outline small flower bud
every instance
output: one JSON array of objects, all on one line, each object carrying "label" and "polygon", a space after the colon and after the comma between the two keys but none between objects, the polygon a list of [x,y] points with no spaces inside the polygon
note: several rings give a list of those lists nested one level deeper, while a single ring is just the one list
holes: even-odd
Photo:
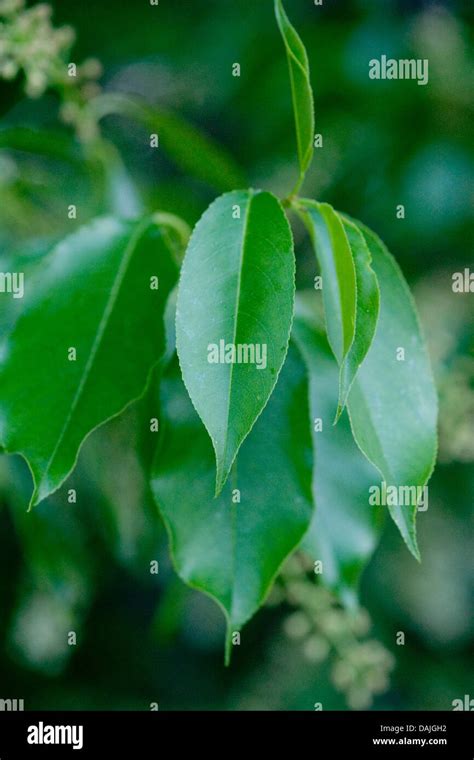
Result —
[{"label": "small flower bud", "polygon": [[40,97],[44,92],[47,86],[47,76],[43,71],[37,70],[35,71],[31,71],[28,76],[25,89],[26,92],[29,97],[36,98]]},{"label": "small flower bud", "polygon": [[103,74],[103,69],[100,61],[94,58],[89,58],[84,61],[80,67],[80,72],[83,77],[87,79],[97,79]]},{"label": "small flower bud", "polygon": [[5,60],[0,66],[0,73],[3,78],[7,80],[11,80],[14,79],[18,72],[18,66],[14,60],[10,59]]}]

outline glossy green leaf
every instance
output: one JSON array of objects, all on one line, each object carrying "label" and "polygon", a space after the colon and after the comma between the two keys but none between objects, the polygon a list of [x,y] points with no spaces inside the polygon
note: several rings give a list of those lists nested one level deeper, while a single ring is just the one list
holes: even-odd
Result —
[{"label": "glossy green leaf", "polygon": [[112,114],[120,114],[141,123],[149,132],[157,134],[164,153],[184,171],[205,182],[219,191],[227,191],[246,184],[244,175],[233,158],[222,147],[178,115],[130,97],[125,97],[119,94],[107,94],[99,96],[93,101],[91,106],[100,118]]},{"label": "glossy green leaf", "polygon": [[380,293],[376,275],[371,266],[371,255],[364,237],[358,228],[347,219],[343,219],[343,225],[353,258],[356,277],[356,289],[357,295],[355,331],[353,342],[341,367],[340,376],[340,387],[337,418],[345,406],[352,383],[372,343],[375,334],[380,308]]},{"label": "glossy green leaf", "polygon": [[298,204],[302,218],[308,229],[320,268],[322,277],[322,287],[326,326],[329,343],[340,367],[340,389],[336,415],[337,420],[342,408],[343,388],[342,376],[346,377],[345,362],[354,341],[356,322],[357,296],[356,271],[351,249],[340,217],[329,204],[307,200]]},{"label": "glossy green leaf", "polygon": [[[388,486],[422,488],[427,482],[433,470],[437,446],[437,400],[427,350],[421,333],[414,303],[400,269],[379,238],[364,226],[357,223],[365,238],[372,257],[372,265],[377,277],[380,289],[380,315],[373,343],[354,381],[348,400],[348,408],[355,440],[367,457],[377,468]],[[419,558],[415,523],[417,511],[417,503],[399,504],[387,506],[408,547],[415,557]]]},{"label": "glossy green leaf", "polygon": [[306,172],[311,162],[314,149],[314,108],[313,95],[310,80],[309,64],[306,50],[299,36],[289,20],[283,7],[281,0],[275,0],[275,13],[277,21],[285,46],[288,59],[296,132],[297,148],[300,170],[300,178],[296,190],[301,186]]},{"label": "glossy green leaf", "polygon": [[329,347],[322,322],[316,318],[316,293],[303,293],[297,297],[296,313],[293,328],[293,335],[308,368],[310,383],[310,411],[313,433],[313,491],[315,510],[310,528],[301,546],[314,561],[322,561],[321,580],[339,595],[346,604],[356,604],[356,593],[360,575],[378,540],[383,508],[369,505],[369,488],[379,480],[377,471],[362,454],[353,439],[347,413],[343,414],[337,426],[332,425],[334,410],[338,394],[338,367]]},{"label": "glossy green leaf", "polygon": [[305,369],[295,349],[291,348],[274,394],[241,449],[231,477],[218,497],[214,499],[214,461],[211,443],[189,400],[181,381],[176,375],[162,384],[165,410],[166,432],[157,453],[152,476],[152,489],[169,533],[172,555],[177,572],[187,584],[208,594],[220,605],[228,621],[228,635],[241,628],[263,602],[282,563],[298,544],[309,526],[313,510],[311,494],[311,438],[309,426],[308,391]]},{"label": "glossy green leaf", "polygon": [[[64,240],[43,260],[42,264],[26,282],[23,309],[13,329],[0,348],[0,440],[8,452],[22,454],[30,466],[34,482],[31,506],[36,504],[58,488],[73,468],[83,440],[94,428],[121,411],[144,391],[151,369],[165,351],[163,315],[168,295],[177,279],[177,267],[160,230],[148,220],[136,223],[101,217]],[[158,290],[151,287],[152,277],[158,277]]]},{"label": "glossy green leaf", "polygon": [[355,332],[356,306],[357,297],[355,268],[350,247],[340,217],[329,204],[312,201],[305,201],[300,203],[304,210],[304,217],[307,223],[321,270],[323,282],[323,293],[328,339],[333,352],[340,366],[348,353],[353,341]]},{"label": "glossy green leaf", "polygon": [[287,352],[294,302],[294,257],[291,231],[281,206],[271,193],[248,190],[230,193],[220,197],[208,208],[193,232],[182,268],[177,301],[176,333],[177,349],[185,384],[195,408],[206,426],[214,446],[217,464],[216,493],[222,489],[238,450],[270,397]]},{"label": "glossy green leaf", "polygon": [[340,367],[339,384],[339,396],[336,415],[336,422],[346,404],[349,391],[356,374],[370,347],[375,333],[379,310],[379,292],[376,275],[371,267],[371,256],[362,233],[348,219],[342,219],[330,205],[317,203],[313,201],[302,201],[299,207],[303,209],[303,218],[309,230],[320,266],[323,280],[323,293],[328,339]]}]

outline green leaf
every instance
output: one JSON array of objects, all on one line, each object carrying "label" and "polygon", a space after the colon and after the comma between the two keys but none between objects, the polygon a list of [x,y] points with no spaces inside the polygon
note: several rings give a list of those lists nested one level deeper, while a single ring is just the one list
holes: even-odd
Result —
[{"label": "green leaf", "polygon": [[351,249],[340,217],[329,204],[307,200],[298,202],[298,208],[312,240],[321,271],[323,285],[322,289],[328,339],[332,350],[341,369],[340,376],[340,388],[336,419],[342,410],[343,386],[343,379],[346,375],[344,364],[354,340],[356,320],[357,298],[356,273]]},{"label": "green leaf", "polygon": [[335,422],[345,406],[352,382],[371,345],[375,332],[379,311],[379,292],[376,275],[371,267],[371,256],[362,233],[349,220],[343,219],[330,205],[309,200],[298,201],[299,210],[303,209],[302,217],[309,230],[320,266],[323,280],[323,297],[329,343],[340,366],[339,385],[339,395]]},{"label": "green leaf", "polygon": [[[35,505],[59,487],[74,467],[82,441],[96,427],[122,410],[143,393],[152,368],[164,352],[165,344],[163,314],[168,295],[177,279],[177,267],[160,230],[147,219],[139,224],[102,217],[66,238],[43,260],[42,264],[26,282],[23,309],[13,329],[0,348],[0,439],[8,452],[22,454],[29,464],[35,484],[30,506]],[[159,277],[159,290],[149,287],[153,276]]]},{"label": "green leaf", "polygon": [[272,398],[241,449],[231,478],[219,496],[214,499],[214,464],[211,443],[191,404],[180,379],[175,376],[161,383],[165,402],[166,432],[156,456],[152,477],[152,490],[168,530],[174,564],[179,575],[187,584],[208,594],[221,606],[228,623],[228,635],[241,628],[263,602],[281,565],[298,544],[309,526],[313,510],[311,491],[311,439],[308,420],[308,390],[305,370],[296,350],[291,348]]},{"label": "green leaf", "polygon": [[355,333],[353,342],[341,367],[337,419],[345,406],[350,389],[360,367],[366,356],[374,338],[380,309],[380,293],[377,278],[371,266],[371,255],[363,235],[353,223],[346,219],[342,219],[345,232],[351,251],[355,268],[357,297]]},{"label": "green leaf", "polygon": [[[372,257],[372,265],[377,277],[380,289],[380,315],[373,343],[354,381],[348,400],[348,408],[355,440],[368,459],[376,466],[388,486],[422,488],[427,482],[433,470],[437,446],[437,398],[426,348],[420,329],[414,303],[400,269],[379,238],[364,226],[357,223],[364,236]],[[390,512],[412,554],[419,559],[415,525],[417,506],[413,504],[389,506]],[[404,349],[405,355],[402,361],[399,349]]]},{"label": "green leaf", "polygon": [[356,593],[360,575],[378,540],[382,507],[369,506],[369,489],[377,481],[378,473],[362,454],[353,439],[347,414],[343,414],[337,426],[332,425],[334,407],[337,402],[338,368],[327,342],[322,322],[316,319],[316,293],[297,295],[293,336],[307,365],[310,381],[310,410],[313,433],[313,495],[316,509],[309,529],[301,546],[315,561],[320,560],[322,564],[321,581],[339,595],[345,603],[354,605],[357,599]]},{"label": "green leaf", "polygon": [[64,131],[56,130],[34,129],[17,124],[13,125],[0,126],[0,149],[7,149],[36,154],[71,163],[79,170],[84,170],[83,158],[76,142]]},{"label": "green leaf", "polygon": [[287,352],[294,302],[294,257],[291,231],[281,206],[271,193],[249,190],[230,193],[220,197],[210,206],[196,226],[189,244],[181,272],[177,303],[176,332],[177,350],[185,384],[194,405],[208,431],[214,446],[217,464],[216,493],[222,489],[237,452],[271,395]]},{"label": "green leaf", "polygon": [[275,13],[277,21],[286,49],[289,68],[296,131],[297,147],[300,170],[300,177],[294,192],[298,190],[304,180],[304,176],[311,162],[314,149],[314,108],[313,95],[310,82],[309,62],[306,50],[299,36],[287,17],[281,0],[275,0]]},{"label": "green leaf", "polygon": [[352,254],[341,219],[329,204],[312,201],[302,201],[301,205],[304,209],[304,218],[307,222],[322,274],[323,282],[323,293],[328,339],[333,352],[339,364],[342,364],[353,342],[355,331],[356,307],[356,275]]},{"label": "green leaf", "polygon": [[244,175],[233,158],[219,145],[177,114],[149,105],[142,101],[118,94],[105,94],[97,97],[91,104],[99,119],[111,114],[119,114],[137,121],[149,132],[158,134],[160,144],[165,152],[183,171],[196,177],[217,190],[223,192],[246,184]]}]

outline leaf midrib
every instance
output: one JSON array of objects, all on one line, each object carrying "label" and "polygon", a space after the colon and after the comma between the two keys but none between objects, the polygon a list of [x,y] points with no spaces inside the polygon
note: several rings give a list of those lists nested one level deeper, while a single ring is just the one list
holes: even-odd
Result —
[{"label": "leaf midrib", "polygon": [[[236,296],[234,308],[234,319],[233,341],[234,346],[238,331],[239,313],[239,306],[241,291],[242,275],[246,246],[249,216],[252,202],[255,196],[253,191],[249,191],[248,201],[246,209],[240,247],[241,251],[240,258],[240,264],[238,274]],[[228,436],[233,376],[234,365],[232,362],[230,366],[228,388],[228,394],[227,407],[225,421],[225,433],[223,453],[223,465],[225,469],[228,444]]]},{"label": "leaf midrib", "polygon": [[103,339],[110,316],[113,310],[131,260],[137,244],[147,227],[153,223],[147,218],[137,226],[126,247],[106,304],[86,363],[78,386],[65,421],[59,434],[57,442],[39,482],[35,486],[31,501],[33,504],[40,486],[46,479],[50,469],[65,436],[91,372],[96,357]]},{"label": "leaf midrib", "polygon": [[[296,31],[292,26],[284,10],[279,2],[278,7],[278,22],[290,65],[289,66],[291,88],[293,109],[295,118],[299,160],[300,164],[300,178],[307,168],[309,156],[311,152],[311,142],[304,152],[300,137],[301,129],[301,124],[299,110],[297,106],[295,81],[291,62],[293,61],[301,71],[309,87],[311,99],[311,90],[309,80],[309,68],[307,59],[302,63],[288,42],[286,31],[287,26],[298,36]],[[301,43],[304,53],[305,55],[304,45]]]},{"label": "leaf midrib", "polygon": [[[301,127],[300,112],[298,108],[296,86],[292,65],[289,66],[292,96],[293,108],[295,117],[300,167],[301,172],[306,171],[306,165],[311,148],[311,146],[307,147],[303,154],[304,146],[302,145],[301,134]],[[309,73],[307,69],[299,60],[288,44],[285,37],[285,45],[290,63],[292,59],[301,70],[305,79],[309,83]]]}]

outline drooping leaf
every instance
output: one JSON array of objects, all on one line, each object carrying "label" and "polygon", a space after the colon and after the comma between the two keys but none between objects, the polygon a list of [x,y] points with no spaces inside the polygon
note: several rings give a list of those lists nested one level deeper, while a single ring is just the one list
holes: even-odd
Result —
[{"label": "drooping leaf", "polygon": [[311,492],[311,439],[309,427],[308,390],[305,369],[295,349],[291,347],[279,382],[267,406],[239,452],[231,477],[218,497],[214,499],[214,461],[211,443],[189,400],[181,381],[176,374],[161,384],[167,423],[165,435],[157,452],[152,475],[152,490],[168,530],[174,563],[180,576],[187,584],[208,594],[220,605],[228,621],[228,635],[239,630],[263,602],[282,563],[298,544],[308,527],[313,511]]},{"label": "drooping leaf", "polygon": [[375,333],[379,310],[379,291],[376,277],[371,265],[371,257],[363,236],[354,224],[340,216],[330,205],[309,200],[301,202],[300,206],[303,210],[303,218],[309,230],[322,273],[323,283],[323,293],[328,339],[340,367],[339,384],[339,394],[336,417],[337,421],[345,405],[350,388],[359,368],[369,349]]},{"label": "drooping leaf", "polygon": [[[348,407],[354,438],[367,457],[377,468],[388,486],[422,488],[427,482],[433,470],[437,446],[437,400],[427,350],[421,333],[414,303],[400,269],[379,238],[364,226],[356,222],[365,238],[372,257],[372,265],[377,277],[380,289],[380,313],[375,336],[370,349],[353,383],[348,400]],[[391,514],[411,552],[419,559],[415,525],[417,506],[416,503],[388,505]]]},{"label": "drooping leaf", "polygon": [[340,395],[338,403],[338,417],[346,405],[347,397],[354,379],[372,343],[375,333],[379,314],[380,302],[380,293],[376,275],[371,266],[371,257],[369,249],[363,236],[356,226],[346,219],[342,219],[343,225],[351,251],[355,268],[357,297],[355,333],[353,342],[341,367],[340,378]]},{"label": "drooping leaf", "polygon": [[248,190],[230,193],[220,197],[209,207],[197,225],[191,238],[182,268],[177,300],[176,335],[178,354],[185,384],[194,405],[208,431],[214,446],[217,464],[216,493],[222,489],[238,450],[271,395],[287,352],[294,303],[294,257],[291,231],[281,206],[271,193]]},{"label": "drooping leaf", "polygon": [[342,410],[343,384],[342,378],[347,374],[344,365],[354,340],[356,324],[357,298],[356,272],[351,249],[341,219],[330,205],[307,200],[300,203],[303,219],[310,234],[322,275],[322,287],[326,326],[329,343],[340,367],[339,392],[339,400],[337,405],[336,420]]},{"label": "drooping leaf", "polygon": [[168,156],[184,171],[205,182],[219,191],[224,192],[246,184],[244,175],[233,158],[219,145],[177,114],[152,106],[135,98],[125,97],[119,94],[107,94],[98,96],[91,104],[99,118],[111,114],[119,114],[138,121],[150,132],[158,135],[160,145]]},{"label": "drooping leaf", "polygon": [[338,367],[327,342],[322,322],[317,321],[315,304],[316,294],[298,294],[293,335],[308,368],[310,384],[310,411],[313,433],[313,491],[315,510],[309,530],[301,545],[314,561],[322,561],[321,580],[339,595],[347,604],[354,604],[361,571],[374,550],[379,534],[382,508],[369,505],[369,487],[377,483],[378,473],[362,454],[353,439],[347,414],[343,414],[337,426],[331,425],[338,393]]},{"label": "drooping leaf", "polygon": [[[144,391],[150,371],[165,350],[163,315],[168,295],[177,279],[177,267],[159,229],[147,220],[137,223],[102,217],[63,240],[45,259],[25,286],[24,304],[21,314],[0,348],[0,440],[8,452],[22,454],[29,464],[35,484],[30,505],[35,505],[60,486],[74,466],[83,440],[94,428],[121,411]],[[158,277],[158,289],[151,287],[153,277]]]},{"label": "drooping leaf", "polygon": [[323,284],[323,293],[328,339],[333,352],[339,364],[341,366],[354,340],[357,298],[355,269],[350,247],[340,217],[329,204],[312,201],[305,201],[300,204],[304,209],[304,215],[308,225],[322,274]]},{"label": "drooping leaf", "polygon": [[314,148],[314,104],[310,78],[308,57],[305,47],[296,31],[289,21],[281,0],[275,0],[275,13],[277,21],[285,46],[288,59],[296,132],[297,148],[300,170],[300,177],[296,190],[300,187],[312,159]]}]

